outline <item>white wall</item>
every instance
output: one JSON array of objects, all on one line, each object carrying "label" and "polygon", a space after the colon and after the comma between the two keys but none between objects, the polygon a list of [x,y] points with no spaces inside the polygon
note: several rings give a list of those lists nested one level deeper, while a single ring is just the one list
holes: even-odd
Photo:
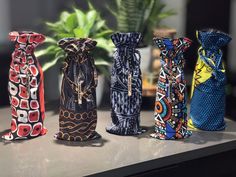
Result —
[{"label": "white wall", "polygon": [[10,29],[10,21],[9,4],[9,0],[0,0],[0,43],[2,43],[8,40],[8,33]]},{"label": "white wall", "polygon": [[228,54],[228,67],[232,72],[236,72],[236,0],[231,0],[231,6],[230,23],[230,34],[232,38],[232,41],[230,42]]},{"label": "white wall", "polygon": [[167,26],[171,28],[175,28],[177,31],[177,36],[179,36],[180,37],[185,35],[186,21],[186,6],[187,0],[161,0],[167,5],[166,8],[169,9],[174,9],[177,13],[176,15],[166,18],[168,19],[163,20],[162,25],[163,25]]}]

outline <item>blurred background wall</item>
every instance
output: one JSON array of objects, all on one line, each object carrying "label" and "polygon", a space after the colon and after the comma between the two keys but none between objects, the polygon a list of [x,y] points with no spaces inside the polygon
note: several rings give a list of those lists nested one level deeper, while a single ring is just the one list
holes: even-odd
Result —
[{"label": "blurred background wall", "polygon": [[169,17],[168,18],[163,20],[162,23],[162,25],[174,28],[177,32],[177,36],[184,36],[186,31],[186,23],[187,17],[186,19],[187,11],[187,4],[188,0],[161,0],[166,3],[168,8],[170,8],[174,9],[177,13],[176,15]]},{"label": "blurred background wall", "polygon": [[[162,24],[168,26],[177,30],[177,36],[187,36],[195,41],[187,55],[188,60],[187,63],[186,75],[192,76],[193,68],[196,61],[196,52],[198,45],[195,36],[195,30],[205,28],[211,27],[219,29],[231,34],[233,39],[228,48],[224,48],[224,55],[228,71],[228,82],[229,80],[227,103],[227,113],[228,115],[236,118],[236,113],[232,107],[233,103],[236,103],[235,99],[236,97],[236,80],[234,76],[236,73],[236,52],[235,48],[236,44],[235,40],[236,38],[236,0],[224,0],[219,1],[211,0],[163,0],[167,5],[168,8],[174,8],[178,14],[162,21]],[[0,78],[0,106],[8,105],[7,86],[9,63],[11,59],[11,53],[14,46],[7,39],[8,32],[14,30],[31,30],[43,33],[45,32],[44,21],[55,21],[58,17],[61,11],[71,9],[72,5],[78,6],[85,9],[87,8],[86,0],[68,0],[64,1],[60,0],[22,0],[18,1],[14,0],[0,0]],[[109,0],[91,0],[95,6],[101,13],[104,18],[107,19],[110,26],[114,26],[114,20],[109,14],[105,6]],[[45,79],[46,85],[53,81],[55,85],[57,81],[53,75],[53,70],[45,72],[46,77]],[[60,94],[53,90],[46,93],[46,98]]]},{"label": "blurred background wall", "polygon": [[10,29],[10,20],[9,16],[10,18],[9,1],[7,0],[0,0],[0,28],[1,26],[0,31],[0,43],[1,43],[5,42],[6,38],[6,37],[5,33],[6,35]]},{"label": "blurred background wall", "polygon": [[[235,51],[236,43],[236,39],[235,41],[236,37],[236,0],[231,0],[230,9],[230,16],[229,23],[230,21],[229,30],[231,35],[234,40],[233,39],[229,46],[229,54],[228,61],[229,59],[228,65],[230,70],[234,73],[236,73],[236,49]],[[236,93],[235,94],[236,96]]]}]

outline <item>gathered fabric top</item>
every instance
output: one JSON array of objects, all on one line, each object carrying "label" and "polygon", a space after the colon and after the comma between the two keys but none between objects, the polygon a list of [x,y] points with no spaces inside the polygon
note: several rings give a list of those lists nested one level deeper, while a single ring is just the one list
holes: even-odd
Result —
[{"label": "gathered fabric top", "polygon": [[175,53],[179,51],[184,51],[188,48],[189,48],[192,42],[191,40],[186,37],[173,39],[167,38],[159,38],[155,37],[154,39],[153,37],[154,42],[161,51],[171,51]]},{"label": "gathered fabric top", "polygon": [[184,61],[183,52],[189,48],[192,42],[191,40],[185,37],[181,38],[172,39],[168,38],[153,38],[154,42],[161,51],[161,61],[162,65],[165,65],[165,69],[166,68],[170,71],[168,72],[172,71],[172,68],[179,67],[180,69],[184,67]]},{"label": "gathered fabric top", "polygon": [[199,30],[196,35],[199,42],[202,46],[203,49],[206,50],[218,51],[220,48],[226,45],[230,42],[232,38],[227,34],[218,30],[212,29],[208,29],[206,30]]},{"label": "gathered fabric top", "polygon": [[9,39],[12,41],[14,41],[18,44],[15,44],[19,47],[24,47],[30,45],[34,47],[35,47],[40,44],[44,42],[45,38],[45,36],[41,34],[35,32],[29,31],[22,31],[20,32],[14,31],[9,33]]},{"label": "gathered fabric top", "polygon": [[113,42],[117,49],[118,48],[126,47],[131,48],[136,48],[138,45],[141,39],[141,33],[137,32],[131,32],[129,33],[116,33],[112,35],[111,34],[111,38]]},{"label": "gathered fabric top", "polygon": [[74,38],[63,38],[58,42],[58,46],[62,48],[68,55],[83,54],[84,52],[88,52],[94,49],[97,43],[97,42],[93,40],[90,38],[78,38],[80,39]]}]

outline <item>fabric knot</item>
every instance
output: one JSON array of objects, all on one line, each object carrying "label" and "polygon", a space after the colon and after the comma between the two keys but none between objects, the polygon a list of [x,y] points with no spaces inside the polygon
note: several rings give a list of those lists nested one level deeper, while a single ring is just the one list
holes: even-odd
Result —
[{"label": "fabric knot", "polygon": [[11,41],[15,41],[16,43],[16,47],[24,48],[24,46],[28,46],[29,45],[33,47],[34,48],[38,45],[44,42],[45,38],[45,36],[41,34],[34,32],[30,31],[26,31],[18,32],[14,31],[9,33],[9,38]]},{"label": "fabric knot", "polygon": [[216,51],[220,49],[222,47],[226,45],[230,42],[232,38],[227,34],[218,30],[212,29],[208,29],[206,30],[200,30],[196,32],[197,38],[199,42],[202,46],[203,49],[207,50]]},{"label": "fabric knot", "polygon": [[162,52],[161,54],[163,55],[167,55],[167,51],[169,56],[170,55],[177,54],[179,52],[183,52],[189,48],[192,42],[191,40],[185,37],[183,38],[172,39],[168,38],[162,38],[154,37],[153,40],[156,45],[161,51]]},{"label": "fabric knot", "polygon": [[174,75],[178,74],[178,70],[182,70],[182,69],[184,66],[184,60],[183,53],[186,49],[190,47],[190,45],[192,42],[191,40],[185,37],[183,38],[172,39],[168,38],[155,38],[153,39],[158,48],[160,49],[161,53],[161,63],[163,67],[163,68],[168,74],[176,76]]},{"label": "fabric knot", "polygon": [[69,55],[78,55],[79,53],[83,53],[88,52],[94,49],[97,43],[97,42],[89,38],[78,38],[80,39],[72,38],[62,38],[58,43],[59,47],[60,47]]},{"label": "fabric knot", "polygon": [[138,45],[141,39],[141,33],[135,32],[132,32],[128,33],[116,33],[112,35],[111,34],[111,38],[113,42],[116,47],[117,48],[121,48],[125,47],[132,48],[136,48]]}]

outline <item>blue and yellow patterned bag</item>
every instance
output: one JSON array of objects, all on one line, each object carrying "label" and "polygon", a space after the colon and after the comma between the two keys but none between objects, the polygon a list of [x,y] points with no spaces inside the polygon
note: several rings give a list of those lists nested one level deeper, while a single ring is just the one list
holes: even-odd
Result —
[{"label": "blue and yellow patterned bag", "polygon": [[198,128],[204,130],[213,131],[226,129],[225,128],[224,116],[225,112],[225,86],[226,82],[225,69],[222,60],[222,52],[220,48],[226,45],[230,42],[231,38],[226,34],[220,31],[211,29],[207,30],[197,31],[197,36],[198,40],[201,45],[198,51],[198,58],[193,77],[191,97],[190,114],[191,119],[189,122],[189,127],[194,128]]}]

